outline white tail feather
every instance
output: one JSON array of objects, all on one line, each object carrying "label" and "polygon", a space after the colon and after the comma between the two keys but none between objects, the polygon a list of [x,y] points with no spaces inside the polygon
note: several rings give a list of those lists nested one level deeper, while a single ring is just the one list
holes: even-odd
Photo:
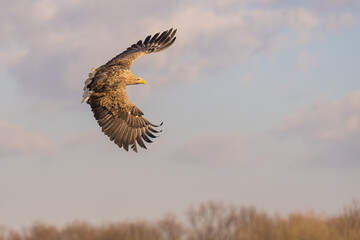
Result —
[{"label": "white tail feather", "polygon": [[88,87],[88,86],[92,81],[92,80],[96,73],[96,69],[94,68],[92,68],[90,73],[88,75],[88,79],[86,79],[84,88],[82,89],[84,90],[83,95],[82,94],[83,99],[81,103],[83,103],[83,102],[88,100],[90,96],[91,91],[90,90]]}]

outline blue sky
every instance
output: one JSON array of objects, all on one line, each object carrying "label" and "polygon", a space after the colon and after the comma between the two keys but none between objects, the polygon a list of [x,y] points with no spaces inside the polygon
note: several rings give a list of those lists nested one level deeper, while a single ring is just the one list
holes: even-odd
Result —
[{"label": "blue sky", "polygon": [[[355,0],[305,1],[295,3],[279,0],[236,1],[232,0],[202,1],[126,1],[40,0],[24,1],[1,2],[0,19],[0,97],[0,225],[15,227],[27,226],[36,220],[57,224],[62,224],[76,220],[86,220],[94,223],[142,218],[155,219],[169,212],[182,215],[189,206],[210,200],[222,201],[238,205],[252,205],[268,212],[285,214],[292,211],[305,211],[311,209],[327,214],[337,213],[343,206],[360,197],[360,71],[358,66],[360,61],[360,3]],[[177,39],[172,47],[161,53],[148,55],[138,59],[132,67],[133,72],[147,81],[146,86],[128,86],[128,96],[145,113],[145,117],[156,124],[164,121],[162,136],[137,154],[119,149],[104,136],[92,115],[88,105],[80,104],[83,84],[91,67],[98,67],[140,39],[172,27],[178,28]]]}]

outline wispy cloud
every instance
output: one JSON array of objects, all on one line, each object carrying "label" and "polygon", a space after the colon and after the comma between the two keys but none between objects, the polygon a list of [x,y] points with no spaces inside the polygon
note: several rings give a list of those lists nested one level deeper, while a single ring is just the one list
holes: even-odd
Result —
[{"label": "wispy cloud", "polygon": [[[352,26],[350,22],[354,23],[352,13],[344,13],[344,17],[339,17],[339,13],[331,10],[327,12],[320,11],[314,6],[302,6],[266,7],[267,1],[260,1],[250,9],[244,2],[232,1],[219,1],[219,6],[210,3],[179,6],[175,13],[168,12],[166,23],[172,26],[178,27],[180,36],[171,54],[176,54],[175,62],[176,70],[169,68],[168,61],[158,62],[157,66],[162,74],[158,78],[169,81],[185,79],[190,82],[207,75],[223,71],[247,61],[252,58],[263,55],[276,55],[290,48],[297,48],[326,35],[329,31]],[[317,63],[317,57],[309,54],[300,56],[298,67],[302,70],[309,71],[310,65],[306,60],[311,60],[312,65]],[[146,20],[148,32],[155,32],[163,26],[164,17]],[[329,28],[329,18],[333,20],[339,28]],[[197,66],[197,71],[193,71],[189,66]],[[149,60],[143,63],[149,64]],[[203,56],[207,56],[205,60]]]},{"label": "wispy cloud", "polygon": [[0,46],[0,63],[4,66],[13,66],[18,64],[26,57],[29,52],[30,51],[26,48],[22,46],[17,45],[13,43],[14,44],[5,44],[2,46]]},{"label": "wispy cloud", "polygon": [[358,157],[360,153],[360,91],[356,91],[338,100],[328,100],[317,103],[307,109],[288,115],[280,127],[279,130],[284,137],[290,137],[303,140],[310,148],[315,145],[319,147],[316,152],[316,157],[312,156],[312,158],[318,158],[324,160],[348,163],[353,161],[358,162]]},{"label": "wispy cloud", "polygon": [[316,104],[310,108],[287,116],[280,129],[284,133],[303,137],[310,140],[323,141],[353,140],[360,136],[360,91],[356,91],[340,100],[333,101],[327,100]]},{"label": "wispy cloud", "polygon": [[21,125],[8,122],[0,119],[0,155],[18,155],[36,153],[48,153],[54,150],[56,144],[46,134],[40,131],[26,127]]},{"label": "wispy cloud", "polygon": [[63,142],[64,147],[69,148],[76,148],[84,146],[86,146],[90,148],[97,145],[101,142],[105,142],[104,141],[105,138],[107,141],[107,137],[101,136],[103,135],[99,129],[95,129],[91,130],[80,132],[69,134],[64,137]]},{"label": "wispy cloud", "polygon": [[46,0],[42,0],[35,3],[33,11],[33,18],[37,21],[41,22],[45,22],[51,20],[55,15],[58,9],[55,3],[51,1]]},{"label": "wispy cloud", "polygon": [[301,52],[299,55],[296,65],[296,69],[299,71],[304,72],[308,72],[312,70],[317,67],[318,63],[318,57],[316,54],[307,52]]},{"label": "wispy cloud", "polygon": [[194,164],[224,165],[230,164],[247,164],[253,161],[257,161],[261,159],[261,155],[256,155],[253,148],[260,143],[258,139],[245,136],[238,131],[233,132],[215,132],[202,135],[197,135],[190,139],[180,148],[174,153],[174,157],[177,161],[186,162]]},{"label": "wispy cloud", "polygon": [[332,30],[336,30],[340,29],[354,26],[359,21],[359,17],[349,13],[345,12],[344,13],[340,13],[332,15],[329,20],[327,26],[328,28]]},{"label": "wispy cloud", "polygon": [[[15,76],[25,93],[53,99],[55,95],[59,101],[79,93],[84,80],[91,67],[100,65],[139,39],[170,27],[177,27],[179,31],[176,46],[166,54],[160,54],[151,64],[153,70],[149,74],[155,83],[160,86],[182,81],[190,82],[218,71],[226,71],[226,69],[259,54],[273,54],[296,44],[303,44],[328,31],[351,26],[357,22],[352,12],[335,11],[331,9],[319,11],[314,5],[281,5],[283,1],[258,1],[249,7],[250,2],[226,1],[219,1],[215,3],[201,2],[194,4],[179,4],[158,0],[160,14],[154,15],[150,10],[154,7],[149,3],[140,8],[135,4],[126,3],[126,12],[123,7],[124,2],[112,1],[102,4],[93,2],[85,4],[78,0],[69,0],[55,1],[40,0],[36,1],[7,2],[3,7],[6,11],[2,11],[0,33],[13,43],[10,47],[0,40],[0,57],[5,66],[10,66],[9,73]],[[138,63],[142,67],[149,64],[149,57]],[[94,14],[103,16],[95,19]],[[269,2],[279,2],[272,6]],[[139,19],[133,15],[142,15]],[[168,67],[171,59],[171,65],[177,67]]]}]

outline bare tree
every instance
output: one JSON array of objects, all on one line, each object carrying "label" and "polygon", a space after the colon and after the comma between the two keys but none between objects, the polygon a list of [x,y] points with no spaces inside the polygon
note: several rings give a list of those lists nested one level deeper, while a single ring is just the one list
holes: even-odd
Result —
[{"label": "bare tree", "polygon": [[226,207],[223,203],[215,202],[210,202],[199,205],[199,208],[191,208],[187,213],[191,228],[189,236],[189,240],[234,240],[238,239],[239,231],[238,227],[239,221],[237,217],[235,208],[231,207]]},{"label": "bare tree", "polygon": [[169,214],[163,219],[158,222],[158,228],[160,235],[160,240],[181,240],[185,239],[185,230],[181,224],[177,221],[175,216]]},{"label": "bare tree", "polygon": [[156,222],[141,221],[106,224],[99,226],[95,226],[87,223],[77,222],[69,224],[62,228],[58,228],[54,226],[38,223],[21,231],[12,230],[4,227],[0,227],[0,240],[122,240],[360,240],[360,201],[355,201],[350,205],[345,207],[342,213],[336,216],[328,217],[317,215],[313,213],[300,213],[290,214],[284,218],[277,216],[270,216],[264,213],[258,211],[253,207],[236,207],[224,204],[220,202],[208,202],[195,207],[190,208],[187,213],[188,221],[188,225],[184,225],[177,221],[175,215],[168,215]]}]

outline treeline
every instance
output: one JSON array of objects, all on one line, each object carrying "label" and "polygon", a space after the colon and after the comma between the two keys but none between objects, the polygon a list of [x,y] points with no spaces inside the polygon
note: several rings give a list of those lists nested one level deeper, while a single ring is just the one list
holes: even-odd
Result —
[{"label": "treeline", "polygon": [[252,207],[236,207],[214,202],[205,203],[195,208],[191,208],[187,213],[187,217],[188,221],[184,223],[179,222],[174,216],[167,216],[158,221],[150,222],[145,221],[129,222],[123,222],[96,226],[85,223],[73,223],[61,228],[45,224],[36,224],[24,230],[18,231],[11,230],[4,228],[0,228],[0,240],[360,240],[360,201],[354,201],[352,204],[344,208],[342,212],[336,216],[327,217],[311,213],[296,213],[290,214],[286,217],[275,216],[271,216]]}]

